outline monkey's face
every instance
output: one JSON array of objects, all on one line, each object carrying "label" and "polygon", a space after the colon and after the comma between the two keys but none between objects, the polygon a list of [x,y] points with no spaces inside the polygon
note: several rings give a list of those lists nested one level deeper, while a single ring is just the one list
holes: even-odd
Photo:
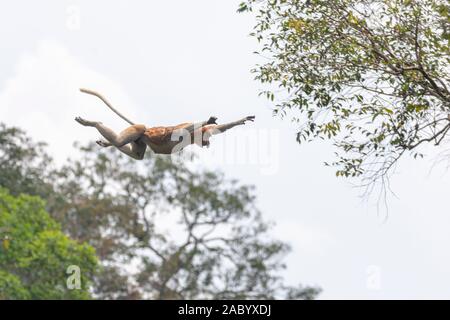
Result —
[{"label": "monkey's face", "polygon": [[211,135],[210,133],[206,131],[206,132],[203,133],[202,138],[202,147],[206,147],[205,146],[209,148],[210,144],[209,137],[210,139]]},{"label": "monkey's face", "polygon": [[209,148],[210,144],[211,143],[207,140],[203,140],[202,143],[202,147],[206,147],[205,146]]},{"label": "monkey's face", "polygon": [[210,146],[210,142],[209,139],[211,136],[211,134],[207,132],[196,131],[191,137],[192,138],[191,142],[201,147],[208,147]]}]

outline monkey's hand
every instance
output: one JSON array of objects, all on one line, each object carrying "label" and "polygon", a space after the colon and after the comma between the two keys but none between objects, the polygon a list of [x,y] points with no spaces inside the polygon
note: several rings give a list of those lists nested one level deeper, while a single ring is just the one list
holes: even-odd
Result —
[{"label": "monkey's hand", "polygon": [[245,124],[246,121],[249,121],[254,122],[255,118],[255,116],[248,116],[246,117],[241,120],[240,119],[240,123]]},{"label": "monkey's hand", "polygon": [[211,116],[207,122],[207,124],[217,124],[216,120],[219,118],[212,116]]}]

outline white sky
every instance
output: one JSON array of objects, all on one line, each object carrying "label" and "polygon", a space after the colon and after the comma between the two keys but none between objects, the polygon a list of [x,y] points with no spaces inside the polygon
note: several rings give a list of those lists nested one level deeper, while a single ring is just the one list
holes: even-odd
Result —
[{"label": "white sky", "polygon": [[[99,90],[120,110],[131,118],[148,125],[168,125],[206,119],[211,115],[219,116],[219,121],[231,121],[246,115],[257,115],[255,123],[214,138],[212,148],[198,151],[202,160],[217,159],[214,166],[244,183],[257,185],[258,205],[265,218],[277,222],[273,235],[290,243],[294,251],[286,259],[288,269],[285,274],[288,283],[318,284],[325,290],[320,297],[325,299],[416,298],[450,298],[450,243],[449,175],[444,166],[438,166],[430,172],[435,156],[419,161],[403,160],[391,183],[399,199],[390,198],[388,221],[378,214],[375,206],[363,203],[348,181],[335,178],[333,170],[322,166],[323,162],[332,159],[332,150],[326,142],[300,146],[295,141],[295,124],[271,117],[271,104],[257,96],[260,86],[249,71],[259,60],[252,53],[258,46],[248,35],[255,20],[250,16],[235,13],[239,1],[200,0],[194,1],[54,1],[13,1],[0,11],[0,47],[2,54],[0,61],[0,121],[25,128],[37,140],[48,141],[51,153],[60,161],[76,154],[71,142],[76,140],[84,142],[97,139],[98,135],[93,129],[81,127],[72,120],[77,115],[94,120],[100,120],[118,130],[127,125],[95,98],[78,93],[79,86]],[[236,147],[234,142],[242,134],[255,143]]]}]

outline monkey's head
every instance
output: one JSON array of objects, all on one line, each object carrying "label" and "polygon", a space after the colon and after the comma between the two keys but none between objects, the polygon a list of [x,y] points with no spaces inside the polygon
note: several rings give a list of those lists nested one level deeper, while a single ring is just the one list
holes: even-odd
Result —
[{"label": "monkey's head", "polygon": [[210,143],[209,138],[211,137],[211,133],[210,133],[203,128],[202,129],[204,130],[195,132],[191,135],[192,143],[193,143],[201,147],[209,147],[210,145]]},{"label": "monkey's head", "polygon": [[208,149],[210,146],[210,141],[208,140],[203,140],[202,143],[202,147],[205,147],[205,145]]},{"label": "monkey's head", "polygon": [[206,147],[205,146],[209,148],[210,144],[209,138],[211,137],[211,133],[207,131],[204,131],[202,135],[202,147]]},{"label": "monkey's head", "polygon": [[206,147],[205,146],[209,148],[210,147],[209,134],[207,138],[206,136],[205,138],[206,134],[203,135],[202,143],[202,147]]}]

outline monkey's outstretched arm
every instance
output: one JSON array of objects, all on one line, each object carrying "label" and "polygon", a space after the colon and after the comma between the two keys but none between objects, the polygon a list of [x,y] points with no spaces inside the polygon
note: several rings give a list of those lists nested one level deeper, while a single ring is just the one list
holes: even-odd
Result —
[{"label": "monkey's outstretched arm", "polygon": [[80,91],[84,93],[96,96],[102,100],[110,109],[120,117],[130,124],[133,125],[135,125],[135,123],[134,123],[124,116],[119,112],[100,94],[92,90],[87,89],[83,88],[80,88]]},{"label": "monkey's outstretched arm", "polygon": [[220,125],[217,125],[213,127],[212,134],[217,134],[225,132],[227,130],[239,125],[244,125],[246,121],[251,121],[252,123],[255,119],[255,116],[250,116],[246,117],[237,121],[232,122]]}]

